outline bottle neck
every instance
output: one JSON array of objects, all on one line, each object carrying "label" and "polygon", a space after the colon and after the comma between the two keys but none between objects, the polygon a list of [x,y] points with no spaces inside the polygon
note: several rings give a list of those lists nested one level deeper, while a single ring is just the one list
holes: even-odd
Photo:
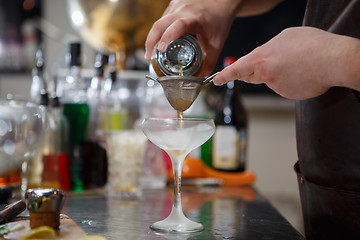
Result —
[{"label": "bottle neck", "polygon": [[117,80],[117,74],[116,70],[111,70],[108,75],[105,81],[104,86],[104,90],[107,92],[111,92]]},{"label": "bottle neck", "polygon": [[81,67],[77,65],[71,65],[69,69],[68,75],[66,77],[63,93],[62,100],[65,103],[73,102],[74,103],[82,103],[87,101],[86,92],[87,86],[81,75]]},{"label": "bottle neck", "polygon": [[71,84],[76,82],[80,82],[82,81],[81,76],[81,70],[80,66],[74,65],[76,66],[71,66],[69,67],[69,71],[66,77],[66,79],[67,83]]}]

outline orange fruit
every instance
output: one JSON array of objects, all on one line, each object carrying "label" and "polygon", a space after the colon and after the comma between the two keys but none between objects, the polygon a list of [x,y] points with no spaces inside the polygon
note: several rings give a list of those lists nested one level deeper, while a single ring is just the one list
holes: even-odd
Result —
[{"label": "orange fruit", "polygon": [[[192,157],[186,157],[183,163],[182,172],[182,178],[201,178],[205,176],[204,169],[204,165],[201,159],[196,158]],[[168,173],[169,181],[173,181],[173,170],[171,166]]]},{"label": "orange fruit", "polygon": [[255,175],[252,171],[236,172],[228,172],[216,170],[206,166],[204,166],[204,173],[205,177],[212,178],[219,178],[223,180],[224,182],[224,186],[244,186],[253,184],[255,181]]}]

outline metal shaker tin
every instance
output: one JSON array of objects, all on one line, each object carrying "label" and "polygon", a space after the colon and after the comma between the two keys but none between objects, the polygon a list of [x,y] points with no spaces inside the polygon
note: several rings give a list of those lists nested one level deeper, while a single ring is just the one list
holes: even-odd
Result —
[{"label": "metal shaker tin", "polygon": [[58,228],[60,224],[60,212],[63,206],[65,195],[64,191],[56,189],[50,188],[37,188],[35,189],[30,189],[26,192],[25,197],[27,204],[27,209],[29,210],[30,220],[30,227],[35,228],[41,226],[49,226],[54,228]]},{"label": "metal shaker tin", "polygon": [[164,52],[159,52],[157,49],[157,45],[154,49],[152,57],[151,62],[155,71],[158,76],[170,75],[191,76],[195,75],[200,72],[203,64],[203,58],[204,58],[202,50],[197,40],[194,36],[189,34],[184,34],[181,38],[171,41]]}]

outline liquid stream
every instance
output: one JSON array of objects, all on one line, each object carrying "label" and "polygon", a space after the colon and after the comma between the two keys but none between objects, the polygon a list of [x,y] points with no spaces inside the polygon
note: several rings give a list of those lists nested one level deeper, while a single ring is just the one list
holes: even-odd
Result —
[{"label": "liquid stream", "polygon": [[[183,111],[179,111],[178,109],[177,113],[177,117],[181,119],[183,118]],[[183,66],[181,66],[180,69],[179,76],[183,76]],[[183,104],[179,104],[180,99],[176,101],[176,105],[181,105]]]}]

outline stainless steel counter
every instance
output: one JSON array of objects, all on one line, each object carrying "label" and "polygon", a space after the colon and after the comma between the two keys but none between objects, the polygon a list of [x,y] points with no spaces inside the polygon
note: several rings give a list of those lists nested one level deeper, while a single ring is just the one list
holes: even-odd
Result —
[{"label": "stainless steel counter", "polygon": [[122,200],[108,197],[104,192],[76,194],[68,195],[62,212],[70,217],[89,234],[101,234],[110,240],[133,239],[194,239],[208,240],[215,239],[240,239],[244,240],[271,239],[281,240],[304,239],[279,213],[275,208],[255,190],[247,187],[229,188],[209,188],[182,187],[182,204],[185,215],[194,221],[201,222],[204,226],[205,230],[201,233],[189,235],[179,234],[158,235],[149,229],[149,225],[154,222],[166,218],[171,209],[173,191],[169,188],[161,190],[146,190],[139,200]]}]

